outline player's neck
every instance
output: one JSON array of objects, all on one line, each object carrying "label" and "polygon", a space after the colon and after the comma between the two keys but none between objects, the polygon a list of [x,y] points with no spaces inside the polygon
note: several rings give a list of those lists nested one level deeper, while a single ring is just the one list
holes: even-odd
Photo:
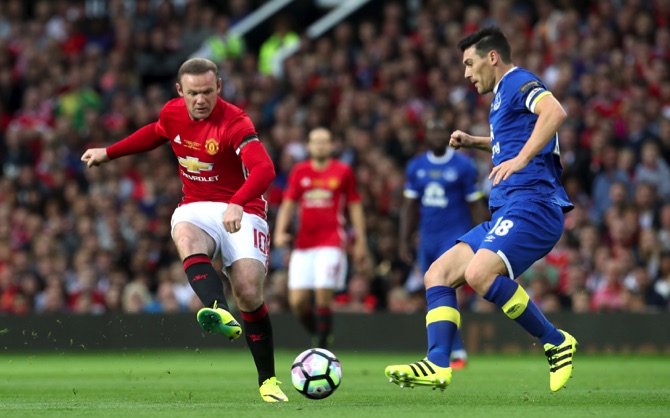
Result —
[{"label": "player's neck", "polygon": [[327,158],[322,160],[318,159],[310,159],[312,168],[318,171],[319,171],[323,170],[327,168],[331,161],[331,158]]},{"label": "player's neck", "polygon": [[500,81],[511,69],[515,68],[515,65],[513,63],[505,64],[501,63],[501,65],[495,67],[495,86],[499,86],[498,85]]}]

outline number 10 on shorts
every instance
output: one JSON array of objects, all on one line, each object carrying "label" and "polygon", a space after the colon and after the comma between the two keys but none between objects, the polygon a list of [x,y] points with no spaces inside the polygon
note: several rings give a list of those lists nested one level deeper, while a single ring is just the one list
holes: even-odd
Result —
[{"label": "number 10 on shorts", "polygon": [[259,249],[263,253],[267,255],[269,252],[269,235],[255,228],[253,230],[254,247]]}]

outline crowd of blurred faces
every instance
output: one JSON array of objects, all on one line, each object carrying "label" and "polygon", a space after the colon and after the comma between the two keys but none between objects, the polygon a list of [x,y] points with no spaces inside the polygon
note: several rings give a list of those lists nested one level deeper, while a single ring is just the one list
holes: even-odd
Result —
[{"label": "crowd of blurred faces", "polygon": [[[538,74],[567,110],[568,119],[559,132],[565,187],[576,209],[566,215],[565,233],[555,249],[518,278],[544,312],[660,311],[669,309],[670,288],[670,0],[569,1],[450,1],[426,0],[418,11],[405,10],[405,2],[386,2],[376,15],[343,21],[319,39],[308,39],[288,16],[277,16],[273,36],[258,50],[250,50],[242,39],[229,31],[261,2],[233,0],[222,5],[203,1],[109,0],[103,13],[91,14],[86,2],[72,0],[6,1],[0,2],[0,294],[0,312],[14,314],[58,312],[90,313],[190,311],[200,309],[170,237],[170,216],[181,198],[181,183],[170,146],[87,170],[78,158],[87,147],[109,145],[157,118],[163,104],[176,95],[174,84],[178,65],[191,56],[204,56],[218,63],[223,81],[222,97],[247,111],[276,166],[277,178],[266,194],[271,227],[291,166],[306,158],[305,135],[312,128],[323,125],[333,131],[337,157],[354,167],[366,214],[371,263],[350,268],[347,289],[336,296],[335,310],[343,312],[422,312],[426,308],[420,273],[397,257],[398,222],[406,161],[424,150],[424,122],[433,116],[445,119],[451,127],[477,135],[489,135],[488,112],[491,95],[479,96],[465,79],[457,40],[485,25],[500,25],[512,45],[514,63]],[[286,311],[287,251],[272,251],[265,298],[272,311]],[[459,291],[463,311],[489,312],[494,308],[465,287]],[[482,191],[489,192],[490,154],[466,151],[477,163]],[[271,56],[283,39],[299,45],[298,51],[281,62]],[[445,218],[442,229],[459,220]]]}]

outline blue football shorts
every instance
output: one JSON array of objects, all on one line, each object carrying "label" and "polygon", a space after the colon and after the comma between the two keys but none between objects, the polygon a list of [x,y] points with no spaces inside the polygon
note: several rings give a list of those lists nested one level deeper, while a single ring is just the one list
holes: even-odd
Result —
[{"label": "blue football shorts", "polygon": [[433,239],[421,238],[419,246],[417,250],[417,261],[422,274],[426,273],[431,264],[457,243],[458,234],[457,236],[443,237],[439,237],[439,239]]},{"label": "blue football shorts", "polygon": [[532,264],[546,255],[553,248],[560,238],[564,227],[564,215],[561,207],[550,203],[534,201],[519,201],[510,203],[492,211],[492,219],[477,226],[462,236],[458,240],[469,245],[475,253],[481,248],[485,248],[499,255],[507,267],[509,277],[514,279],[528,269]]}]

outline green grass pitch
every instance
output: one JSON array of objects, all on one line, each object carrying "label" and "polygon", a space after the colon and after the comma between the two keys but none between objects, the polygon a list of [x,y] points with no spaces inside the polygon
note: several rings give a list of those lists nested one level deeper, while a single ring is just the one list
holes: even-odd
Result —
[{"label": "green grass pitch", "polygon": [[552,394],[548,386],[548,366],[543,355],[473,356],[467,369],[455,372],[451,386],[444,393],[425,388],[403,389],[387,382],[382,371],[387,364],[418,360],[421,353],[366,353],[334,350],[343,364],[343,383],[334,395],[322,401],[306,400],[291,387],[289,369],[296,352],[281,351],[277,353],[278,377],[291,402],[282,404],[265,404],[258,393],[254,366],[247,350],[224,350],[219,350],[35,353],[0,353],[0,414],[4,417],[181,417],[223,416],[228,417],[397,417],[418,416],[485,417],[507,416],[516,417],[667,417],[670,410],[670,360],[657,356],[601,356],[577,354],[575,372],[567,388]]}]

